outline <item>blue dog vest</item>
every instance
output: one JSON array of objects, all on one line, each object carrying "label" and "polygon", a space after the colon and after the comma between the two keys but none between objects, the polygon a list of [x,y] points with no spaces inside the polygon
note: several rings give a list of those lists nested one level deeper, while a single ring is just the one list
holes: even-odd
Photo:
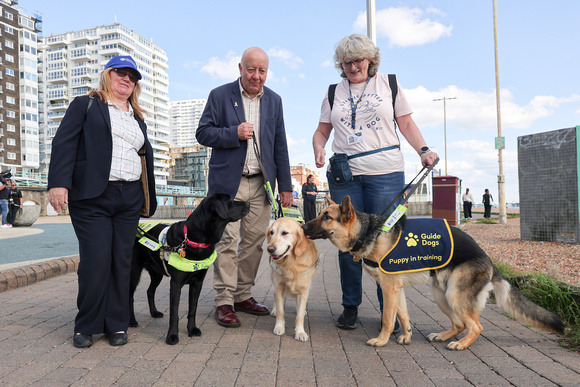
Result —
[{"label": "blue dog vest", "polygon": [[397,241],[394,247],[390,250],[381,258],[379,266],[382,271],[389,274],[415,272],[419,271],[439,269],[447,265],[450,261],[453,255],[454,248],[453,239],[448,223],[445,219],[407,219],[405,227],[400,233]]}]

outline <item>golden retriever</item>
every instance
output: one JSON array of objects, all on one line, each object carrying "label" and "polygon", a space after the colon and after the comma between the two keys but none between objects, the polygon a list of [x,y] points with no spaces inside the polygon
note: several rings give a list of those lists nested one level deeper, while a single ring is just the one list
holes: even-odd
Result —
[{"label": "golden retriever", "polygon": [[316,272],[318,260],[317,250],[314,242],[306,238],[300,224],[292,218],[282,217],[271,224],[267,231],[267,250],[270,256],[271,276],[275,291],[274,307],[270,313],[277,318],[273,333],[277,335],[284,335],[285,331],[284,306],[285,296],[289,295],[296,298],[295,339],[303,342],[308,340],[308,335],[304,329],[304,320],[311,281]]}]

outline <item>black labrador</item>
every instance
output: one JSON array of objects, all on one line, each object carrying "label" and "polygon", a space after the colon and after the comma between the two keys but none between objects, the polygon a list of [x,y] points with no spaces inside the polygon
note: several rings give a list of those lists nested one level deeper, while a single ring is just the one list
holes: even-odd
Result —
[{"label": "black labrador", "polygon": [[[233,200],[227,194],[215,194],[204,198],[194,211],[185,221],[180,221],[172,224],[160,223],[138,234],[133,250],[130,286],[130,326],[134,327],[138,326],[134,311],[134,294],[144,268],[149,272],[151,283],[147,290],[147,295],[151,316],[155,318],[164,317],[157,309],[154,300],[155,292],[165,274],[170,276],[170,315],[169,328],[166,340],[167,344],[174,345],[179,342],[178,331],[178,310],[182,286],[189,284],[189,305],[187,331],[189,337],[201,335],[201,331],[197,328],[195,319],[198,302],[203,282],[209,266],[215,258],[215,246],[220,240],[227,224],[242,218],[249,213],[249,203]],[[162,249],[170,250],[172,254],[167,263],[159,256]],[[166,242],[159,241],[159,236],[166,233]],[[155,248],[156,243],[165,245],[161,249]],[[146,240],[142,243],[138,242],[144,236]]]}]

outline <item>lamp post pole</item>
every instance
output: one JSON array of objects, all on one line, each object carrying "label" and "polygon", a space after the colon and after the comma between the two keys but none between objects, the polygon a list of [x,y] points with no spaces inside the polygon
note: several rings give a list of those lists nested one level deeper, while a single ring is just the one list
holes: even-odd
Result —
[{"label": "lamp post pole", "polygon": [[367,34],[370,39],[371,39],[376,46],[376,30],[375,13],[376,15],[375,8],[375,0],[368,0],[366,1],[367,5]]},{"label": "lamp post pole", "polygon": [[440,99],[435,99],[432,101],[440,101],[442,100],[444,104],[444,134],[445,164],[445,175],[447,175],[448,174],[447,169],[447,159],[448,161],[447,152],[446,123],[446,101],[449,100],[458,98],[456,97],[452,97],[450,98],[444,97]]},{"label": "lamp post pole", "polygon": [[[497,116],[498,138],[502,138],[501,125],[500,96],[499,72],[498,51],[497,24],[497,19],[496,0],[493,0],[493,17],[494,39],[495,65],[496,91]],[[505,177],[503,173],[503,165],[502,148],[498,146],[498,160],[499,164],[498,185],[499,207],[499,218],[500,224],[507,224],[507,219],[505,201]]]}]

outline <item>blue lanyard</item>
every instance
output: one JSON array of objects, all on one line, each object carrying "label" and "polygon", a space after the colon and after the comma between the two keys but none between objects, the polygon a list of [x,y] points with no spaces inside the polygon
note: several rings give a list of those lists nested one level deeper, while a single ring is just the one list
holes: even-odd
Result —
[{"label": "blue lanyard", "polygon": [[350,96],[351,112],[351,126],[353,130],[356,130],[355,121],[356,123],[356,112],[358,105],[361,101],[362,99],[367,86],[370,80],[370,77],[368,77],[365,85],[356,103],[354,101],[352,97],[352,93],[350,87],[350,80],[349,83],[349,92]]}]

